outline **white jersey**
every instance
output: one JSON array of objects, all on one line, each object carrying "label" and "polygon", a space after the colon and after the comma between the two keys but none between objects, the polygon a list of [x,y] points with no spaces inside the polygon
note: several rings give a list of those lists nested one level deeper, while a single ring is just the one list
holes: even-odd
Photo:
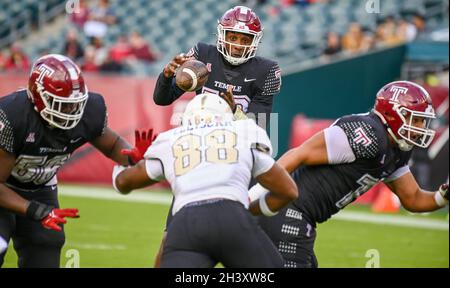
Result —
[{"label": "white jersey", "polygon": [[148,149],[145,155],[147,173],[151,179],[158,180],[165,178],[170,184],[175,197],[172,214],[176,213],[185,205],[192,202],[217,198],[229,199],[240,202],[247,208],[249,204],[248,189],[250,179],[266,172],[273,166],[274,161],[271,155],[272,147],[266,132],[251,119],[239,121],[217,122],[197,126],[179,127],[160,134],[154,142]]}]

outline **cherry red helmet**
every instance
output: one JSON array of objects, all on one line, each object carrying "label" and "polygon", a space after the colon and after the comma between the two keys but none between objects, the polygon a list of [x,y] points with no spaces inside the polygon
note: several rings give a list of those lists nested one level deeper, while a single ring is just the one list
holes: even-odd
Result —
[{"label": "cherry red helmet", "polygon": [[407,81],[396,81],[388,84],[381,88],[377,94],[374,111],[381,119],[386,126],[389,133],[398,144],[400,149],[404,151],[409,151],[414,146],[425,148],[429,146],[435,135],[435,131],[429,128],[431,121],[435,118],[435,114],[430,96],[426,90],[418,84]]},{"label": "cherry red helmet", "polygon": [[[239,65],[246,62],[251,58],[255,56],[259,44],[263,35],[261,23],[258,17],[250,8],[243,6],[235,6],[235,7],[225,12],[218,22],[217,31],[218,29],[217,49],[231,65]],[[227,31],[230,31],[252,35],[253,39],[251,45],[240,45],[226,41],[226,35]],[[244,48],[243,54],[239,57],[233,57],[230,53],[230,45],[235,45]],[[227,49],[227,45],[229,45],[229,49]]]},{"label": "cherry red helmet", "polygon": [[41,115],[41,117],[51,125],[58,128],[66,130],[74,128],[79,122],[83,114],[86,103],[88,99],[88,91],[83,77],[80,70],[74,62],[65,56],[55,54],[51,54],[39,58],[33,65],[29,79],[27,93],[34,105],[35,110]]}]

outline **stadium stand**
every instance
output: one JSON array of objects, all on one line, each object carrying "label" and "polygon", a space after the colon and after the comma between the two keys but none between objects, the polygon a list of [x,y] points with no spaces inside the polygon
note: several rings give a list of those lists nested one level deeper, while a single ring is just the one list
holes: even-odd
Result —
[{"label": "stadium stand", "polygon": [[[318,58],[325,47],[327,33],[331,31],[344,35],[351,23],[357,21],[364,31],[376,32],[377,25],[390,15],[396,19],[403,18],[412,22],[412,15],[423,15],[427,20],[427,27],[448,23],[448,15],[445,11],[449,1],[422,0],[403,1],[399,0],[383,1],[380,13],[367,13],[365,1],[351,0],[343,1],[329,0],[307,5],[283,5],[277,0],[271,0],[254,7],[265,27],[265,33],[259,54],[266,57],[278,59],[281,65]],[[181,1],[162,0],[156,1],[138,0],[134,1],[118,0],[110,0],[110,6],[117,18],[116,24],[111,25],[103,40],[104,47],[111,47],[120,36],[128,35],[132,32],[138,32],[160,56],[155,63],[140,63],[124,70],[139,75],[155,75],[172,56],[181,51],[186,51],[193,45],[199,41],[215,43],[216,21],[227,8],[240,4],[240,1],[230,0],[217,2],[212,0],[196,1],[187,0]],[[24,28],[23,36],[29,32],[31,25],[42,21],[33,16],[31,21],[20,22],[20,13],[39,16],[36,10],[43,9],[41,3],[46,3],[45,10],[49,11],[58,7],[61,16],[66,15],[61,8],[61,0],[42,1],[32,0],[5,1],[0,4],[0,23],[11,22],[11,18],[18,18],[17,23],[0,27],[8,27],[16,25],[16,28],[0,28],[0,40],[0,48],[14,39],[7,38],[12,29]],[[65,23],[61,24],[56,30],[41,37],[39,42],[32,45],[23,45],[27,54],[33,60],[43,51],[60,53],[63,47],[66,33],[71,27],[68,15]],[[79,42],[86,46],[90,40],[81,32]],[[89,6],[95,5],[97,1],[88,1]]]}]

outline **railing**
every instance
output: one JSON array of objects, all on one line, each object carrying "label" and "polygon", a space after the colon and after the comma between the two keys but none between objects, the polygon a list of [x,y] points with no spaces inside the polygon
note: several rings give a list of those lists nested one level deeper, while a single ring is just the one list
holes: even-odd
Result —
[{"label": "railing", "polygon": [[32,28],[33,24],[36,24],[37,29],[41,28],[52,19],[53,19],[62,13],[65,9],[65,1],[53,7],[46,12],[48,4],[43,1],[39,1],[37,4],[37,23],[33,23],[31,15],[32,13],[31,11],[26,9],[16,16],[12,18],[11,17],[7,18],[6,22],[0,25],[0,35],[5,35],[0,37],[0,49],[7,47],[9,45],[15,41],[29,34]]},{"label": "railing", "polygon": [[448,21],[449,16],[448,14],[449,4],[449,0],[441,0],[437,1],[433,0],[428,0],[427,3],[431,5],[426,10],[426,14],[425,16],[427,19],[437,17],[442,17],[442,19],[446,19]]},{"label": "railing", "polygon": [[[0,25],[0,35],[7,34],[2,38],[0,38],[0,48],[5,47],[13,42],[17,39],[26,35],[30,31],[31,27],[30,11],[24,10],[18,15],[13,18],[8,18],[7,23]],[[24,23],[21,25],[19,24]]]}]

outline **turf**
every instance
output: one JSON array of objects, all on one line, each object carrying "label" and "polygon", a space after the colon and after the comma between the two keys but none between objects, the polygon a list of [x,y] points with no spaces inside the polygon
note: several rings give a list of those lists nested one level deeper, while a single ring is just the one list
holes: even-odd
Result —
[{"label": "turf", "polygon": [[[81,218],[76,220],[70,220],[66,227],[66,243],[61,258],[61,267],[71,266],[73,262],[73,251],[79,253],[80,267],[151,267],[159,246],[166,217],[169,208],[169,204],[160,204],[114,201],[106,199],[96,199],[67,196],[60,196],[61,207],[76,207],[80,209]],[[318,226],[318,235],[316,243],[316,252],[320,267],[365,267],[370,258],[366,257],[367,250],[374,249],[378,250],[381,267],[449,267],[449,235],[448,230],[437,230],[365,223],[337,220],[332,220]],[[16,267],[17,258],[11,246],[4,262],[4,267]],[[425,217],[439,221],[445,221],[447,214],[442,211],[433,213]],[[370,213],[369,209],[365,207],[350,207],[345,210]],[[79,187],[80,191],[101,190],[95,187],[87,188]],[[424,216],[409,215],[413,218],[423,218]]]}]

